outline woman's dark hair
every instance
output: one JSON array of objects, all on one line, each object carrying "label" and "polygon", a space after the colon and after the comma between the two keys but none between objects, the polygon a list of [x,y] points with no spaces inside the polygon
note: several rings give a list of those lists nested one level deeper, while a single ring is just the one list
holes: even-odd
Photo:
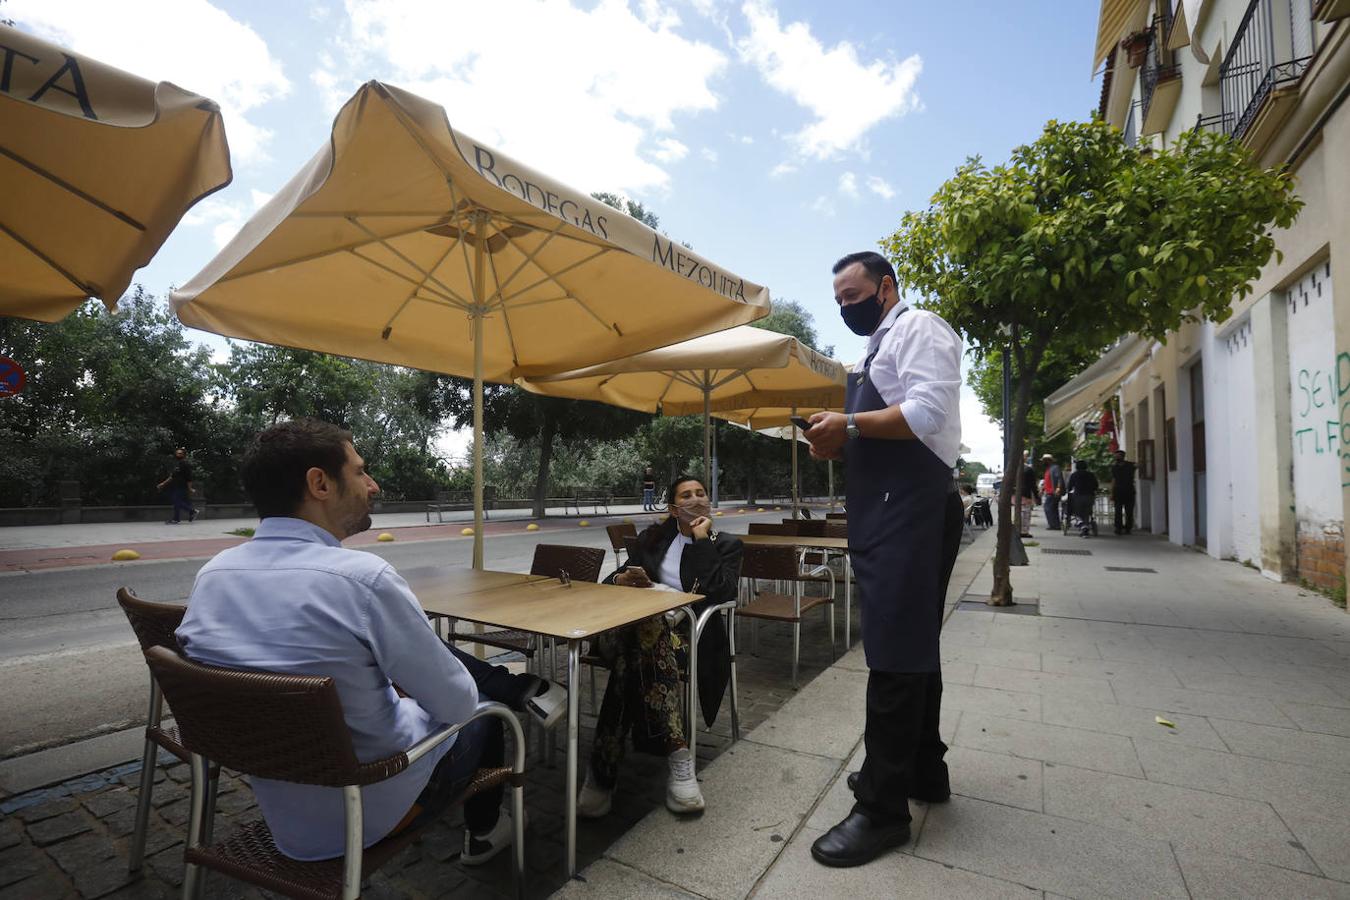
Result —
[{"label": "woman's dark hair", "polygon": [[668,504],[673,504],[677,490],[684,482],[693,481],[697,482],[706,490],[707,489],[700,477],[682,473],[675,478],[670,484],[666,495]]},{"label": "woman's dark hair", "polygon": [[320,468],[340,485],[342,471],[347,461],[346,446],[352,442],[352,433],[333,424],[307,418],[278,423],[259,433],[244,454],[241,471],[244,488],[257,509],[260,518],[294,516],[304,496],[307,470],[314,467]]}]

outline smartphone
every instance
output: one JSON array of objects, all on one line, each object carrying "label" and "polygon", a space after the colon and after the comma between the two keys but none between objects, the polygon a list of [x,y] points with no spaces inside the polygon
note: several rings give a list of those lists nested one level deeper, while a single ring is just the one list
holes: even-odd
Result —
[{"label": "smartphone", "polygon": [[806,418],[799,416],[790,416],[790,421],[798,428],[804,431],[809,429],[813,426]]}]

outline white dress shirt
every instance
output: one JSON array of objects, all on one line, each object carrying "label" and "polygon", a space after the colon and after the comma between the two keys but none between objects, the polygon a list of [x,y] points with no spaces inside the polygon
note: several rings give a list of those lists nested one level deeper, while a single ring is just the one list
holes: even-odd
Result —
[{"label": "white dress shirt", "polygon": [[[177,638],[188,658],[211,665],[334,677],[357,759],[366,763],[407,749],[443,725],[460,722],[473,713],[480,695],[473,678],[438,637],[408,585],[386,561],[370,553],[344,549],[330,533],[300,518],[270,517],[261,521],[252,540],[221,552],[199,570]],[[343,799],[341,789],[256,778],[250,779],[259,806],[280,851],[300,861],[339,857],[344,850]],[[455,742],[451,738],[391,779],[362,787],[364,846],[380,841],[403,818],[428,781],[433,768]],[[399,697],[394,682],[409,696]]]},{"label": "white dress shirt", "polygon": [[887,314],[869,339],[866,354],[854,367],[854,373],[862,373],[868,356],[873,356],[868,376],[884,402],[890,406],[899,406],[910,428],[921,442],[949,467],[955,467],[961,439],[959,406],[960,364],[963,348],[961,337],[939,316],[926,310],[909,308],[902,299]]}]

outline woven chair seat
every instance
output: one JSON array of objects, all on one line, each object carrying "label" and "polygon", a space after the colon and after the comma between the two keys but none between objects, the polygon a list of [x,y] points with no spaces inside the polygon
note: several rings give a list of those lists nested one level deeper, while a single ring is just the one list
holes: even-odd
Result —
[{"label": "woven chair seat", "polygon": [[[791,622],[799,621],[796,602],[794,595],[766,592],[760,592],[750,602],[736,610],[736,616],[743,617]],[[800,613],[803,617],[811,609],[831,602],[830,598],[803,596],[800,601]]]},{"label": "woven chair seat", "polygon": [[469,632],[451,632],[446,639],[453,642],[463,642],[476,643],[519,652],[528,657],[536,652],[536,635],[531,632],[512,629],[505,629],[480,634]]},{"label": "woven chair seat", "polygon": [[[211,847],[185,850],[185,857],[188,862],[206,865],[225,874],[278,893],[304,900],[328,900],[342,897],[343,858],[339,857],[321,861],[305,862],[292,859],[277,849],[269,828],[261,818],[242,825],[227,838]],[[363,855],[362,873],[372,873],[419,836],[421,829],[407,829],[366,849]],[[513,782],[513,774],[510,768],[480,769],[464,792],[450,806],[457,806],[476,794],[496,786]]]}]

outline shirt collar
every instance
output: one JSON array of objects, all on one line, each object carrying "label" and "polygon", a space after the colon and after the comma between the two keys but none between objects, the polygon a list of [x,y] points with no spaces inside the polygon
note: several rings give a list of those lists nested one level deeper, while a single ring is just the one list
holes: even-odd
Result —
[{"label": "shirt collar", "polygon": [[341,547],[340,541],[328,531],[306,520],[292,517],[269,517],[260,521],[255,531],[254,539],[291,539],[324,544],[333,547]]}]

